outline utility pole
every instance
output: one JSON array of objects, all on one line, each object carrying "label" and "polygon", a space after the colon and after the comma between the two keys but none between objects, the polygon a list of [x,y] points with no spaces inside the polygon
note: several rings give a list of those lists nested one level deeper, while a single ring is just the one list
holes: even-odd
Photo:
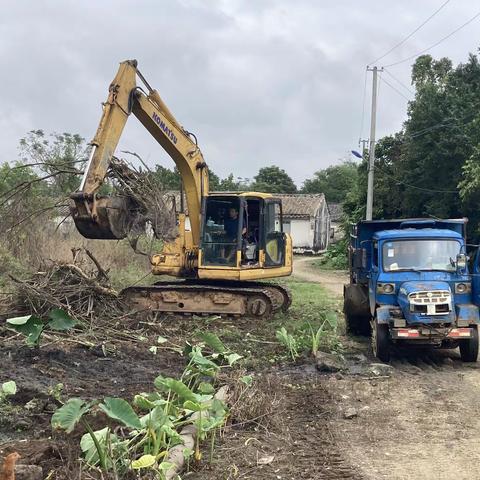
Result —
[{"label": "utility pole", "polygon": [[[366,210],[366,220],[372,220],[373,204],[374,169],[375,155],[375,141],[376,119],[377,97],[377,84],[378,68],[375,66],[372,68],[367,67],[367,71],[373,71],[372,94],[371,121],[370,138],[369,158],[368,173],[367,201]],[[382,69],[379,71],[383,71],[383,67]]]},{"label": "utility pole", "polygon": [[365,159],[365,157],[367,149],[366,145],[368,144],[368,140],[366,139],[361,139],[363,140],[359,140],[359,146],[361,143],[362,147],[362,151],[361,149],[362,154],[362,158]]}]

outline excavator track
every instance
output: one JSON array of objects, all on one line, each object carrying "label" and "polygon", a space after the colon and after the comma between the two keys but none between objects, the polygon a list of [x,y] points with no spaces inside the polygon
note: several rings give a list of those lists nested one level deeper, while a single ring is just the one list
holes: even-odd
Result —
[{"label": "excavator track", "polygon": [[132,307],[141,311],[163,312],[184,315],[250,316],[256,318],[267,318],[280,310],[286,311],[291,303],[291,295],[287,288],[274,283],[252,282],[207,282],[199,280],[186,280],[179,282],[159,282],[151,286],[137,286],[124,289],[120,294],[121,298]]}]

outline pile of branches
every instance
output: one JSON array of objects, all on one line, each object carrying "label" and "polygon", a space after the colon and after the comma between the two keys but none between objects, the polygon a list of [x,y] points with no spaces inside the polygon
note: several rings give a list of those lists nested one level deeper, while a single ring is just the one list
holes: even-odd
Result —
[{"label": "pile of branches", "polygon": [[26,280],[21,280],[11,276],[16,285],[15,293],[11,297],[10,311],[14,311],[18,314],[35,314],[44,318],[53,308],[60,308],[66,312],[72,317],[85,324],[91,324],[95,321],[111,319],[122,315],[126,309],[118,297],[118,293],[111,287],[107,274],[89,250],[85,249],[72,249],[73,257],[73,263],[53,263]]},{"label": "pile of branches", "polygon": [[137,168],[121,159],[113,157],[109,167],[108,176],[113,182],[115,194],[129,197],[138,207],[138,215],[132,227],[132,234],[145,234],[145,226],[150,227],[155,238],[165,240],[173,240],[178,234],[176,219],[175,196],[166,192],[162,183],[161,178],[149,169],[138,155],[127,151],[139,159],[145,169]]}]

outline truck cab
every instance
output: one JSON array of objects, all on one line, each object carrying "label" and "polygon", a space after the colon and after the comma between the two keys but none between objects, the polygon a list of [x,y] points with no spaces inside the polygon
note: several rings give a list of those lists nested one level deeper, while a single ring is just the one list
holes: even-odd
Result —
[{"label": "truck cab", "polygon": [[381,360],[389,361],[392,344],[426,344],[447,348],[459,347],[463,361],[476,361],[478,353],[478,337],[479,309],[475,303],[472,288],[472,278],[468,270],[465,239],[466,219],[450,220],[410,219],[404,220],[358,222],[352,230],[349,252],[350,262],[350,284],[345,286],[344,305],[347,327],[353,333],[360,334],[371,333],[373,353]]}]

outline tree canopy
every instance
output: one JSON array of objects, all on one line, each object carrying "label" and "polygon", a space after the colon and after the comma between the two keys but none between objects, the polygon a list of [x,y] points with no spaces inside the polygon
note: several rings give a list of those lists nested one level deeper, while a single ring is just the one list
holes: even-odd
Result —
[{"label": "tree canopy", "polygon": [[310,193],[315,194],[320,193],[324,193],[328,203],[340,203],[344,201],[353,184],[357,181],[358,173],[357,165],[351,161],[345,161],[338,165],[333,165],[325,169],[319,170],[315,172],[312,178],[305,180],[302,189],[302,193]]},{"label": "tree canopy", "polygon": [[253,182],[250,186],[251,190],[270,193],[297,193],[297,188],[291,177],[287,174],[285,170],[281,169],[277,166],[262,167],[255,177]]}]

